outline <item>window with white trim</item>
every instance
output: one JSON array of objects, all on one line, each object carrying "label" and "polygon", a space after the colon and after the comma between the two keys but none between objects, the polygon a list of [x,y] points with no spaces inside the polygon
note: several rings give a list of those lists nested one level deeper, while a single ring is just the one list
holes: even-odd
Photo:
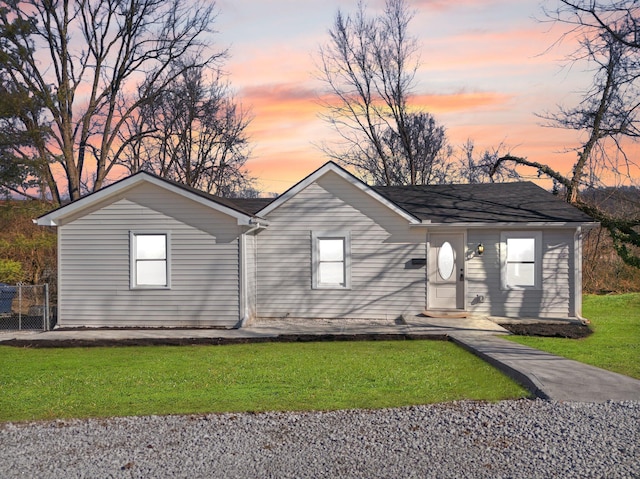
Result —
[{"label": "window with white trim", "polygon": [[170,288],[170,237],[168,233],[148,233],[130,232],[130,244],[131,270],[130,274],[131,282],[131,288],[156,289]]},{"label": "window with white trim", "polygon": [[502,262],[502,285],[504,289],[519,289],[523,288],[538,289],[541,287],[542,239],[542,232],[501,232]]},{"label": "window with white trim", "polygon": [[350,288],[350,236],[348,232],[340,233],[316,233],[312,233],[313,249],[312,267],[313,273],[312,287],[315,289],[346,289]]}]

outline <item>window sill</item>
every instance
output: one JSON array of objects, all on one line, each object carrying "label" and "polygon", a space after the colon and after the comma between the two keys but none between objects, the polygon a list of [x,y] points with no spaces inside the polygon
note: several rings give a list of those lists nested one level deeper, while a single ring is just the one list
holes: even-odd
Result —
[{"label": "window sill", "polygon": [[501,289],[503,291],[540,291],[543,289],[539,286],[502,286]]},{"label": "window sill", "polygon": [[163,286],[147,285],[149,286],[143,285],[139,285],[137,286],[133,286],[128,289],[133,290],[171,290],[171,286]]},{"label": "window sill", "polygon": [[351,290],[351,288],[346,286],[328,285],[317,285],[312,288],[312,289],[317,290]]}]

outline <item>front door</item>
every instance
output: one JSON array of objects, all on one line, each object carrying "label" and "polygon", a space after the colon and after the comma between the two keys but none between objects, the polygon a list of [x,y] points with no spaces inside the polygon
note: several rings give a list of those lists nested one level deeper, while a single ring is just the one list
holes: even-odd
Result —
[{"label": "front door", "polygon": [[430,242],[428,268],[428,310],[447,310],[464,309],[464,233],[459,233],[430,234]]}]

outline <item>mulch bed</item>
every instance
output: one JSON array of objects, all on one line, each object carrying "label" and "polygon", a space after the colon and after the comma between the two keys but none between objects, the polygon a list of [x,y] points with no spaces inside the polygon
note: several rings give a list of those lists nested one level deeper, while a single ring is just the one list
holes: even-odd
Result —
[{"label": "mulch bed", "polygon": [[593,333],[592,329],[588,326],[577,323],[558,324],[550,323],[541,323],[521,324],[508,323],[499,325],[516,335],[529,336],[555,337],[577,339],[585,338]]},{"label": "mulch bed", "polygon": [[447,335],[441,335],[387,334],[370,333],[372,334],[330,334],[316,335],[296,334],[267,337],[239,338],[143,338],[121,339],[97,339],[93,340],[79,339],[55,340],[15,340],[1,341],[0,345],[27,348],[58,348],[141,346],[221,345],[276,342],[315,342],[338,341],[364,341],[417,340],[447,340]]}]

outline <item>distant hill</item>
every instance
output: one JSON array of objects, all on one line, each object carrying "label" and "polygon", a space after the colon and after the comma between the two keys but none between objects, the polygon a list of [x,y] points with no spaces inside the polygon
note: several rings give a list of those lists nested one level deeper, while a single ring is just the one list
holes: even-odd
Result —
[{"label": "distant hill", "polygon": [[640,188],[623,186],[618,188],[611,187],[601,188],[591,188],[586,190],[581,193],[583,200],[588,202],[613,215],[640,219]]}]

